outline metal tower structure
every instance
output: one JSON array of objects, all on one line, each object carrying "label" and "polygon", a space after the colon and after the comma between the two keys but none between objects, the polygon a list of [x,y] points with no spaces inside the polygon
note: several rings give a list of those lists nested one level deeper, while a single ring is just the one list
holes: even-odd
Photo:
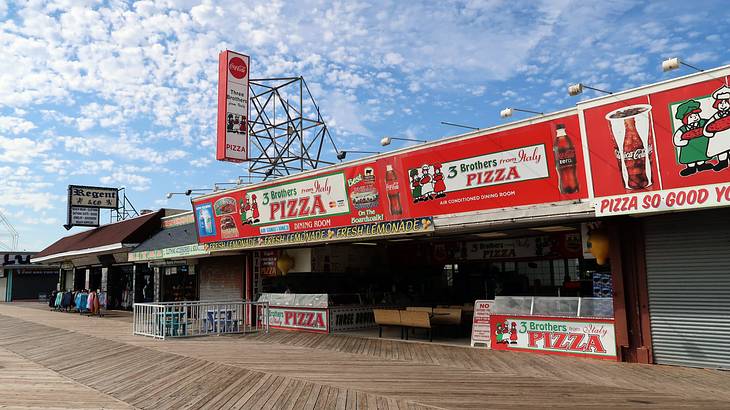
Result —
[{"label": "metal tower structure", "polygon": [[249,83],[250,95],[251,117],[249,121],[249,156],[248,171],[249,175],[262,177],[266,180],[336,163],[325,159],[329,154],[338,152],[334,141],[304,78],[299,77],[250,79]]},{"label": "metal tower structure", "polygon": [[110,223],[114,222],[118,222],[124,220],[134,217],[139,216],[139,213],[136,209],[132,204],[126,195],[125,188],[123,187],[118,189],[118,196],[119,200],[117,209],[111,209],[110,216]]},{"label": "metal tower structure", "polygon": [[4,250],[13,251],[17,250],[18,244],[19,235],[18,233],[2,212],[0,212],[0,250]]}]

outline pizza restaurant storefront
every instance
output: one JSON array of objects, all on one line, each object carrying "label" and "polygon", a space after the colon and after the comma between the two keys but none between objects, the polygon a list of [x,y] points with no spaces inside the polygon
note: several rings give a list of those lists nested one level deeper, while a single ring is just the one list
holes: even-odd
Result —
[{"label": "pizza restaurant storefront", "polygon": [[[330,294],[356,295],[348,303],[365,307],[426,307],[474,305],[475,299],[494,303],[488,331],[481,330],[493,348],[552,352],[574,343],[594,353],[603,349],[609,358],[637,362],[727,368],[730,336],[728,271],[723,264],[726,210],[699,210],[730,205],[728,153],[730,106],[729,66],[583,102],[571,109],[276,180],[193,199],[198,241],[213,253],[223,250],[249,251],[250,296],[263,294],[301,310],[306,305],[330,308]],[[392,230],[397,223],[417,227],[415,232]],[[707,329],[705,337],[695,337],[698,326]],[[561,334],[575,335],[572,341],[559,340]]]},{"label": "pizza restaurant storefront", "polygon": [[[568,110],[496,129],[472,133],[437,143],[439,149],[426,145],[230,191],[216,193],[192,199],[198,238],[213,255],[221,251],[244,251],[250,255],[250,297],[267,299],[272,305],[271,323],[281,328],[327,332],[350,331],[372,334],[377,331],[373,309],[428,309],[430,320],[447,311],[459,311],[437,337],[469,343],[475,300],[504,300],[507,328],[499,334],[516,334],[511,323],[534,321],[535,326],[580,329],[590,326],[590,318],[579,318],[579,298],[584,298],[584,312],[588,311],[589,299],[602,299],[595,326],[605,333],[606,357],[616,360],[611,296],[614,291],[608,263],[583,250],[582,222],[595,221],[585,170],[578,110]],[[497,345],[488,339],[497,332],[496,327],[485,332],[491,348],[515,349],[522,336],[509,345]]]}]

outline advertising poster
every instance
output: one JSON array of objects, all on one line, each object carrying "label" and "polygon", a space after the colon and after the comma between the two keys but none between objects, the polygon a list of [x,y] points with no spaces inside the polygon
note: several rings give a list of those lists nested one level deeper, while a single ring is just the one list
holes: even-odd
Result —
[{"label": "advertising poster", "polygon": [[465,259],[470,260],[480,260],[549,258],[577,258],[581,251],[581,240],[579,234],[555,234],[533,237],[465,242]]},{"label": "advertising poster", "polygon": [[490,318],[494,304],[494,300],[475,300],[471,339],[471,346],[473,347],[478,344],[484,345],[487,348],[491,348],[491,337]]},{"label": "advertising poster", "polygon": [[269,323],[270,327],[280,329],[302,330],[321,333],[326,333],[329,331],[328,324],[328,311],[325,309],[303,309],[295,308],[269,307]]},{"label": "advertising poster", "polygon": [[712,80],[705,79],[694,84],[666,85],[649,90],[647,94],[583,109],[595,196],[596,215],[602,216],[673,210],[727,205],[730,195],[725,198],[730,176],[728,156],[730,149],[730,90],[727,76]]},{"label": "advertising poster", "polygon": [[[250,190],[242,189],[193,201],[197,223],[203,235],[199,235],[200,243],[208,243],[235,239],[282,235],[303,232],[322,232],[330,236],[353,236],[344,232],[338,232],[336,228],[361,225],[366,226],[392,221],[389,202],[384,197],[386,182],[386,167],[379,168],[377,163],[372,162],[346,168],[342,170],[310,176],[299,179],[257,187]],[[212,230],[201,229],[208,223],[199,219],[209,216],[216,229]]]},{"label": "advertising poster", "polygon": [[556,318],[536,316],[496,315],[491,315],[490,324],[492,334],[491,345],[493,350],[529,351],[543,353],[609,360],[617,360],[616,345],[613,319],[575,318]]},{"label": "advertising poster", "polygon": [[437,149],[427,149],[408,152],[394,159],[399,166],[399,177],[408,181],[408,190],[401,189],[401,201],[408,203],[403,208],[411,217],[446,214],[561,201],[588,197],[583,162],[582,143],[577,114],[442,145]]},{"label": "advertising poster", "polygon": [[248,141],[249,131],[248,127],[249,107],[249,84],[250,62],[249,56],[227,50],[219,54],[218,114],[217,123],[217,160],[241,162],[248,160]]},{"label": "advertising poster", "polygon": [[213,209],[211,203],[203,203],[196,207],[195,208],[196,221],[198,236],[200,238],[215,237],[217,232],[215,221],[213,215]]}]

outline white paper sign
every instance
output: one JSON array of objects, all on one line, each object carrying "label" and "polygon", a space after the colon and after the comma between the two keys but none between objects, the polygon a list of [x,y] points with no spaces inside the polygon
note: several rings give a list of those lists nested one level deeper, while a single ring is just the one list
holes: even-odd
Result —
[{"label": "white paper sign", "polygon": [[99,208],[71,206],[70,211],[70,224],[74,226],[82,226],[95,227],[99,226]]},{"label": "white paper sign", "polygon": [[494,300],[477,300],[474,305],[474,311],[471,338],[471,346],[473,347],[477,344],[483,344],[487,349],[491,349],[490,318],[494,304]]}]

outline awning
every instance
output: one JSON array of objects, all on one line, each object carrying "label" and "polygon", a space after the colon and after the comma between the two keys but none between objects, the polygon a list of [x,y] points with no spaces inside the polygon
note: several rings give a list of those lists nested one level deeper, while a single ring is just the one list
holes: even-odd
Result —
[{"label": "awning", "polygon": [[195,229],[195,223],[171,227],[162,230],[151,237],[138,246],[129,253],[128,258],[131,262],[147,261],[167,259],[178,259],[197,256],[208,255],[203,246],[198,244]]},{"label": "awning", "polygon": [[146,239],[160,227],[160,218],[165,215],[165,210],[161,209],[141,216],[106,225],[60,239],[31,258],[33,263],[43,262],[48,263],[60,262],[88,256],[111,254],[122,252],[128,252]]}]

